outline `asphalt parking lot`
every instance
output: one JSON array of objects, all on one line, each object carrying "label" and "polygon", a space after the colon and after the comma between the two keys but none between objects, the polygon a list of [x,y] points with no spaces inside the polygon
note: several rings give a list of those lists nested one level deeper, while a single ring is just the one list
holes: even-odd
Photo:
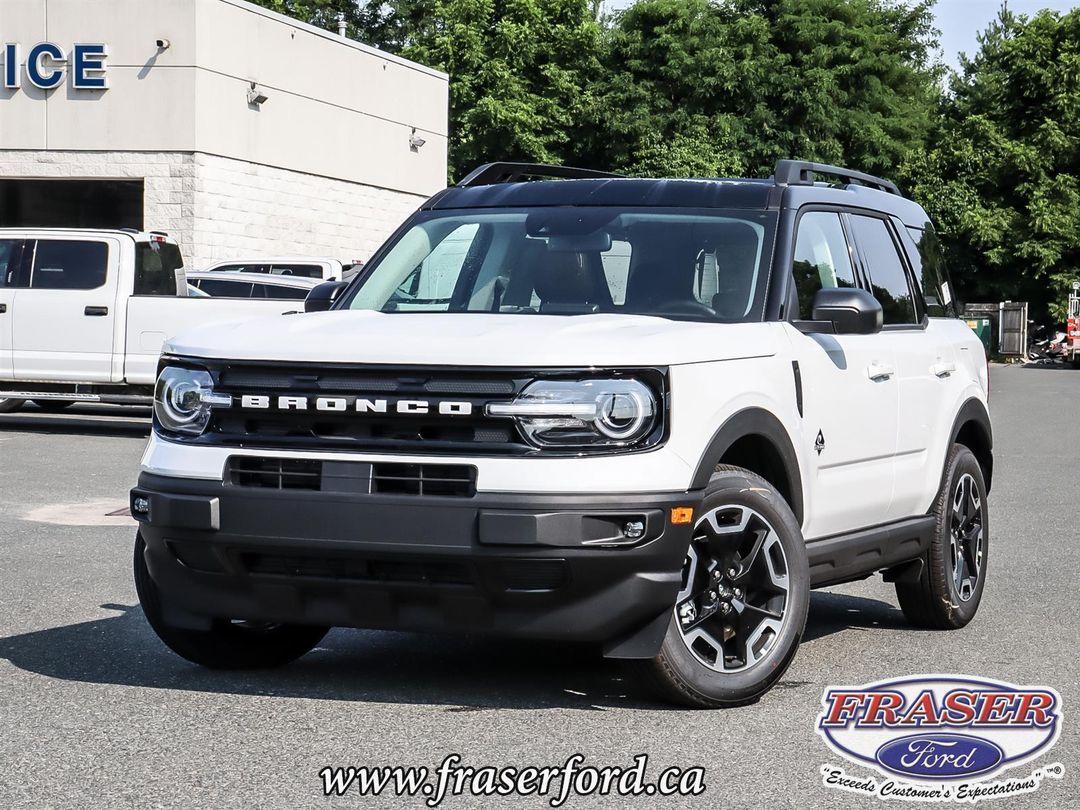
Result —
[{"label": "asphalt parking lot", "polygon": [[[991,802],[992,808],[1077,807],[1080,734],[1073,709],[1080,701],[1078,574],[1080,570],[1080,372],[1058,368],[994,367],[991,398],[996,444],[988,584],[980,614],[967,629],[950,633],[920,632],[906,626],[890,587],[875,579],[814,594],[803,648],[780,685],[755,706],[720,712],[691,712],[655,704],[623,679],[623,669],[583,648],[471,638],[438,638],[379,632],[333,631],[316,651],[284,670],[239,674],[207,672],[169,653],[151,633],[137,604],[130,571],[134,523],[121,514],[148,430],[145,410],[85,406],[56,417],[31,410],[0,418],[0,807],[423,807],[422,799],[322,797],[318,772],[324,765],[435,765],[451,752],[471,765],[553,765],[580,751],[591,765],[631,765],[635,754],[648,753],[650,773],[665,765],[705,765],[708,791],[696,799],[580,799],[566,806],[747,808],[877,806],[821,787],[820,766],[833,759],[813,730],[823,689],[829,684],[856,684],[917,673],[957,673],[1056,688],[1062,695],[1066,722],[1058,747],[1044,759],[1065,764],[1066,780],[1046,783],[1036,794]],[[471,798],[449,798],[444,807],[543,807],[545,801]]]}]

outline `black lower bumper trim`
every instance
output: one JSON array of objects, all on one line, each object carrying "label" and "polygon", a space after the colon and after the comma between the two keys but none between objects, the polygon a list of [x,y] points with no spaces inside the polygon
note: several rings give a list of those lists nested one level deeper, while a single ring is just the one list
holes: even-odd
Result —
[{"label": "black lower bumper trim", "polygon": [[[699,506],[700,493],[667,493],[629,496],[480,494],[472,498],[278,491],[143,474],[131,498],[149,511],[132,508],[145,541],[147,568],[164,599],[190,614],[262,621],[407,630],[485,632],[517,636],[602,642],[624,639],[671,609],[681,581],[681,571],[692,526],[670,524],[673,506]],[[626,537],[621,528],[633,522],[631,534],[641,532],[641,538]]]}]

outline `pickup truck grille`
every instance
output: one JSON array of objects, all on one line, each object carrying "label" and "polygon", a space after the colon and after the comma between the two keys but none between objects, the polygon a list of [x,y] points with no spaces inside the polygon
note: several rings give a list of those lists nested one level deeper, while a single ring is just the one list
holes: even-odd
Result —
[{"label": "pickup truck grille", "polygon": [[433,454],[528,454],[536,451],[523,439],[512,420],[485,416],[486,403],[510,401],[533,377],[507,372],[368,367],[347,368],[309,365],[253,364],[227,364],[210,370],[215,377],[215,392],[232,395],[234,407],[215,409],[207,432],[197,441],[244,447],[296,449],[336,449]]}]

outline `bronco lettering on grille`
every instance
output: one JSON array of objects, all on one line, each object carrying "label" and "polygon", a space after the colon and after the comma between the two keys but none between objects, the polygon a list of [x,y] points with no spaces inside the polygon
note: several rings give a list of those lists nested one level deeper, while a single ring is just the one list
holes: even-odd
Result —
[{"label": "bronco lettering on grille", "polygon": [[287,411],[291,410],[342,413],[347,412],[384,414],[390,411],[405,415],[424,415],[435,413],[445,416],[470,416],[473,412],[473,404],[466,401],[434,401],[411,399],[392,400],[355,397],[326,397],[243,395],[241,399],[241,407],[245,409]]}]

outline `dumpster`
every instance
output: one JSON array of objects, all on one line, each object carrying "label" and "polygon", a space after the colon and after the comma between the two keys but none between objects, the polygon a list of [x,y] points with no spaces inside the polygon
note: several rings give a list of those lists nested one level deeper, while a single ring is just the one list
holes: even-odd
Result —
[{"label": "dumpster", "polygon": [[967,318],[966,323],[972,329],[983,344],[987,354],[991,349],[991,322],[990,318],[982,317],[980,318]]}]

